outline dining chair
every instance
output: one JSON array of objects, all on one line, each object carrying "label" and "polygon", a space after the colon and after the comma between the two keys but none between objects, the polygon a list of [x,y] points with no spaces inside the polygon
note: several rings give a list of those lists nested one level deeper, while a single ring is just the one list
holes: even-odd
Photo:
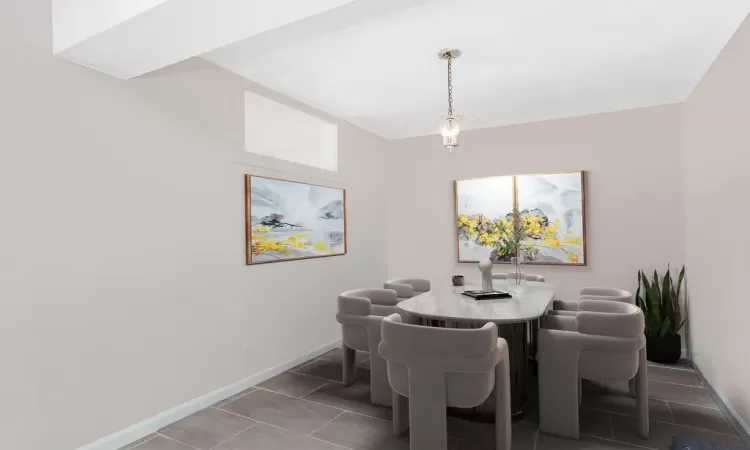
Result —
[{"label": "dining chair", "polygon": [[[535,274],[526,274],[526,281],[542,282],[546,281],[543,275]],[[492,273],[492,279],[503,280],[507,280],[507,273]]]},{"label": "dining chair", "polygon": [[411,278],[400,278],[386,281],[383,287],[386,289],[392,289],[396,291],[398,298],[404,299],[414,297],[414,296],[425,292],[430,291],[430,281],[425,279]]},{"label": "dining chair", "polygon": [[[601,300],[621,302],[635,304],[635,299],[632,293],[623,289],[613,288],[583,287],[580,292],[580,300]],[[560,300],[554,300],[553,305],[553,309],[557,311],[567,311],[571,315],[575,315],[575,312],[578,311],[580,301]]]},{"label": "dining chair", "polygon": [[639,418],[639,432],[646,439],[649,435],[648,396],[648,385],[643,313],[637,306],[624,302],[589,300],[583,299],[575,316],[563,315],[551,310],[544,318],[544,328],[538,331],[538,350],[536,359],[538,367],[540,430],[546,433],[572,438],[579,438],[579,411],[581,387],[581,379],[615,381],[624,381],[635,379],[635,395]]},{"label": "dining chair", "polygon": [[385,406],[391,406],[392,398],[392,391],[388,381],[385,361],[379,355],[378,348],[381,338],[381,327],[384,317],[397,312],[396,306],[399,300],[395,291],[390,289],[358,289],[342,293],[338,298],[338,312],[336,316],[337,321],[342,325],[342,359],[343,381],[344,385],[349,386],[354,383],[356,376],[356,351],[366,352],[370,354],[370,386],[372,403]]},{"label": "dining chair", "polygon": [[410,427],[410,450],[447,450],[447,427],[446,406],[469,408],[482,404],[494,391],[495,399],[496,450],[511,450],[511,430],[509,352],[507,342],[498,336],[496,324],[488,323],[479,329],[454,329],[418,326],[404,323],[398,313],[386,317],[382,325],[382,341],[379,348],[380,354],[387,362],[388,379],[393,390],[393,428],[395,436],[401,435]]}]

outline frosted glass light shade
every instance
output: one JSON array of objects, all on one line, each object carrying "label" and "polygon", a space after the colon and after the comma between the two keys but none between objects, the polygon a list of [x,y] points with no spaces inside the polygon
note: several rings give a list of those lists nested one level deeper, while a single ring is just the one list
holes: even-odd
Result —
[{"label": "frosted glass light shade", "polygon": [[448,118],[443,121],[441,132],[443,139],[443,145],[451,151],[453,148],[458,146],[458,136],[460,129],[458,122],[455,118]]}]

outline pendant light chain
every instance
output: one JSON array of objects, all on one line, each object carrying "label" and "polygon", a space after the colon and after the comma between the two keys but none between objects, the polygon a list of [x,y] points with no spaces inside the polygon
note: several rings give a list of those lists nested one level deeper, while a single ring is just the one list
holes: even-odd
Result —
[{"label": "pendant light chain", "polygon": [[452,118],[453,116],[453,100],[452,69],[452,61],[453,57],[449,55],[448,60],[448,101],[449,105],[448,112],[448,116]]}]

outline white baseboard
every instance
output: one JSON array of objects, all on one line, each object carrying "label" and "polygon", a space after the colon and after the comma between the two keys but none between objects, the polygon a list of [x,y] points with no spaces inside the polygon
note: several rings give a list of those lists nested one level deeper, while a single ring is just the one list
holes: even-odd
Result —
[{"label": "white baseboard", "polygon": [[78,448],[78,450],[117,450],[157,431],[162,428],[241,392],[307,361],[323,354],[339,346],[341,342],[336,341],[317,348],[299,357],[255,374],[202,396],[188,401],[131,426]]}]

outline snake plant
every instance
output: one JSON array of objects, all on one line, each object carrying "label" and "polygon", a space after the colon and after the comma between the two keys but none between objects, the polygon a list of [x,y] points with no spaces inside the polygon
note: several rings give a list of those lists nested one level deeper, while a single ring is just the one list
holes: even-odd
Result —
[{"label": "snake plant", "polygon": [[668,265],[668,270],[660,282],[656,269],[653,274],[651,282],[643,271],[638,271],[638,289],[636,293],[636,303],[642,309],[645,319],[646,328],[645,333],[647,337],[655,337],[659,338],[675,336],[684,324],[679,305],[680,292],[685,273],[684,265],[679,274],[676,286],[673,282]]}]

